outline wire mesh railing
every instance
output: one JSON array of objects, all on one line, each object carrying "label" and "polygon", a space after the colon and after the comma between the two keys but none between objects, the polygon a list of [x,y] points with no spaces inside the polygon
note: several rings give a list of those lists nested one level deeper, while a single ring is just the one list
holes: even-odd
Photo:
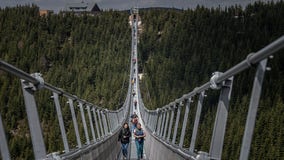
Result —
[{"label": "wire mesh railing", "polygon": [[[144,121],[148,128],[157,139],[173,150],[179,149],[178,152],[188,158],[193,159],[221,159],[225,133],[231,95],[233,83],[233,77],[246,69],[256,66],[256,70],[247,117],[239,159],[244,160],[248,159],[256,118],[262,87],[265,72],[267,69],[266,65],[269,58],[272,58],[272,55],[284,47],[284,35],[257,52],[249,54],[247,58],[223,73],[219,72],[214,72],[208,82],[188,93],[164,106],[155,110],[150,110],[145,107],[142,101],[141,95],[139,96],[141,104],[140,105],[141,109],[140,110]],[[200,122],[200,118],[202,113],[203,101],[209,89],[219,91],[219,98],[217,110],[215,117],[215,122],[212,135],[209,153],[195,150],[196,141]],[[193,100],[196,96],[198,99],[195,115],[193,128],[192,130],[189,148],[184,148],[185,133],[187,126],[188,117]],[[180,109],[184,109],[183,115]],[[178,128],[180,128],[178,134]]]},{"label": "wire mesh railing", "polygon": [[[99,107],[85,100],[81,99],[74,95],[52,85],[44,81],[40,73],[29,74],[2,60],[0,60],[0,69],[9,73],[17,77],[21,82],[28,122],[32,142],[34,157],[36,159],[56,158],[78,154],[89,146],[95,146],[100,142],[106,141],[119,130],[128,115],[130,102],[131,86],[130,81],[126,99],[123,105],[120,109],[114,111]],[[63,146],[64,144],[64,151],[53,153],[47,153],[44,141],[42,127],[40,118],[39,118],[35,95],[36,92],[41,92],[41,90],[47,90],[51,92],[51,98],[53,99],[56,110]],[[76,148],[70,148],[66,133],[65,124],[61,107],[60,101],[63,97],[66,99],[70,109],[74,130],[76,137]],[[2,159],[8,160],[11,159],[10,153],[2,121],[2,117],[0,117],[0,131],[1,151]],[[78,123],[83,124],[84,134],[80,135]],[[79,122],[77,114],[81,115],[81,121]],[[82,136],[83,136],[86,141],[82,141]],[[79,108],[79,112],[74,109]],[[91,135],[89,135],[90,129],[91,131]]]}]

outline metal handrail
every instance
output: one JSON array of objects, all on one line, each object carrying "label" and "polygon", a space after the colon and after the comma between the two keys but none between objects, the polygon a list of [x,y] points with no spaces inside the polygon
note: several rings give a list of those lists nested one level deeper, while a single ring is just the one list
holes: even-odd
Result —
[{"label": "metal handrail", "polygon": [[[0,69],[2,69],[2,70],[12,74],[13,75],[17,77],[33,84],[36,86],[40,84],[41,82],[36,78],[20,69],[0,59]],[[74,95],[60,88],[58,88],[46,82],[44,82],[43,87],[44,88],[53,92],[58,93],[58,94],[67,97],[65,98],[70,98],[70,99],[79,101],[85,104],[87,104],[93,106],[98,109],[104,110],[104,108],[98,106],[86,101],[86,100],[81,99]],[[114,112],[117,110],[108,110]]]},{"label": "metal handrail", "polygon": [[38,80],[27,73],[16,67],[0,59],[0,69],[1,69],[14,75],[20,78],[30,82],[34,84],[34,85],[38,85],[40,82]]},{"label": "metal handrail", "polygon": [[[216,79],[216,83],[220,83],[225,80],[239,73],[257,63],[271,55],[283,48],[284,48],[284,35],[282,36],[265,47],[257,52],[252,54],[249,54],[246,59],[242,61],[236,65],[232,67],[223,73]],[[173,101],[168,104],[169,105],[172,103],[178,103],[182,101],[187,98],[191,97],[208,89],[209,89],[211,84],[209,80],[208,82],[207,82],[200,86],[195,88],[194,90]]]},{"label": "metal handrail", "polygon": [[248,55],[247,59],[244,60],[238,64],[229,69],[225,72],[218,78],[216,82],[219,83],[231,77],[232,76],[237,74],[250,67],[251,67],[251,65],[259,63],[259,62],[276,52],[284,47],[284,35],[279,38],[262,49],[255,53],[251,54]]},{"label": "metal handrail", "polygon": [[[131,90],[131,75],[129,81],[129,85],[126,98],[122,107],[116,110],[109,110],[98,106],[79,98],[78,97],[52,85],[44,81],[40,73],[31,74],[31,75],[16,67],[0,59],[0,69],[17,77],[21,79],[24,94],[25,104],[28,115],[29,122],[29,126],[34,129],[30,131],[32,139],[34,152],[36,159],[41,159],[45,157],[55,159],[58,157],[73,156],[77,156],[88,151],[89,149],[94,147],[100,145],[100,143],[114,138],[109,138],[116,135],[122,126],[122,124],[127,120],[127,116],[129,113],[129,109]],[[46,89],[54,93],[52,97],[56,103],[57,113],[59,117],[60,127],[65,150],[64,154],[58,155],[61,153],[56,152],[46,155],[46,152],[40,127],[40,121],[38,118],[35,100],[33,93],[25,90],[30,89],[34,91],[41,89]],[[79,105],[83,123],[84,127],[85,137],[86,137],[88,146],[81,144],[79,135],[77,134],[78,128],[74,127],[75,129],[78,148],[76,149],[69,150],[68,144],[64,127],[58,95],[63,96],[67,98],[71,111],[73,107],[73,103],[70,104],[69,102],[77,101]],[[94,142],[90,143],[87,126],[84,113],[83,105],[87,106],[88,116],[91,122],[91,117],[95,117],[96,130],[100,130],[101,134],[98,133],[96,138],[103,141],[99,141],[95,140],[95,135],[93,126],[91,124],[92,134],[93,139],[94,137]],[[0,140],[2,141],[1,148],[6,148],[1,151],[4,159],[11,159],[8,147],[6,141],[5,135],[1,133]],[[77,126],[77,121],[72,113],[73,124]],[[132,61],[131,63],[130,70],[130,74],[132,74]],[[3,126],[0,125],[0,130],[4,130]],[[92,109],[93,113],[90,112]],[[99,126],[96,125],[100,124]]]},{"label": "metal handrail", "polygon": [[[179,146],[175,145],[175,133],[174,135],[174,139],[171,143],[166,140],[168,120],[170,111],[177,106],[178,110],[182,107],[180,104],[187,101],[190,98],[198,94],[199,94],[198,107],[194,124],[194,133],[197,133],[202,104],[205,91],[211,88],[214,89],[222,89],[223,92],[220,92],[220,98],[222,102],[219,102],[216,115],[215,124],[211,141],[210,152],[206,155],[208,159],[213,157],[219,159],[221,158],[223,144],[226,125],[228,110],[228,105],[230,100],[233,78],[234,76],[243,71],[258,64],[258,65],[252,92],[252,97],[250,101],[249,109],[247,117],[246,127],[243,139],[241,154],[240,159],[248,159],[249,149],[247,146],[250,146],[257,109],[265,70],[266,68],[267,58],[284,47],[284,36],[281,37],[269,44],[255,53],[251,53],[244,60],[227,70],[223,73],[219,72],[215,72],[209,81],[200,86],[195,88],[190,92],[160,108],[154,110],[150,110],[145,107],[139,91],[139,99],[144,122],[149,130],[152,132],[152,136],[160,142],[165,142],[163,144],[173,151],[180,147],[183,143],[183,139],[180,139],[180,143]],[[182,150],[179,155],[195,156],[196,158],[204,156],[204,152],[200,152],[200,155],[193,153],[195,144],[196,134],[194,134],[191,140],[189,151],[183,152]],[[186,126],[185,117],[182,126],[184,129]],[[176,116],[180,116],[179,110]],[[176,131],[178,123],[176,123],[175,129]],[[183,129],[182,134],[186,131]],[[153,116],[155,117],[153,122]]]}]

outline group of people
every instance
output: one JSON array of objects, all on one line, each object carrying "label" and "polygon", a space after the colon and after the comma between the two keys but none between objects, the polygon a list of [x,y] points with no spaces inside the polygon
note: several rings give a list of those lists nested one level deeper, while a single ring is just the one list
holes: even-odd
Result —
[{"label": "group of people", "polygon": [[123,156],[123,159],[127,159],[128,153],[128,147],[130,142],[130,138],[132,137],[132,133],[135,139],[135,143],[137,152],[137,158],[138,160],[143,159],[143,150],[144,142],[146,134],[144,130],[142,128],[141,123],[138,122],[138,117],[136,113],[134,112],[132,116],[131,114],[131,120],[132,126],[131,131],[127,122],[125,122],[122,129],[119,134],[118,141],[122,142],[121,143],[122,152]]},{"label": "group of people", "polygon": [[[146,135],[145,131],[142,128],[141,123],[139,123],[137,114],[134,111],[133,113],[130,118],[131,118],[131,125],[132,123],[131,130],[127,122],[124,123],[123,127],[120,132],[118,137],[118,141],[121,142],[121,148],[123,156],[123,159],[127,159],[128,155],[128,148],[132,134],[135,141],[136,148],[137,154],[137,158],[138,160],[143,159],[143,148]],[[134,104],[134,108],[136,111],[137,107],[137,101],[136,92],[134,88],[132,91],[132,95],[134,99],[133,104]],[[136,78],[134,77],[132,77],[131,83],[133,86],[136,85]],[[133,65],[137,65],[137,60],[138,59],[134,58],[132,59]],[[135,67],[133,70],[134,75],[135,74],[137,74],[136,71]],[[134,50],[133,52],[132,51],[133,55],[135,54]]]}]

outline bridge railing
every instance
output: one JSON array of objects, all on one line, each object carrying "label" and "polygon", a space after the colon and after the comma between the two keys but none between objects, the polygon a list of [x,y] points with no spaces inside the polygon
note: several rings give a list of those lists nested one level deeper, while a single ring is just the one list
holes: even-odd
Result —
[{"label": "bridge railing", "polygon": [[[33,147],[33,151],[35,159],[45,159],[50,158],[52,159],[60,157],[64,159],[66,157],[70,158],[74,157],[84,151],[88,150],[88,148],[93,147],[106,141],[112,136],[116,134],[126,119],[129,111],[131,88],[130,81],[126,99],[122,107],[115,111],[105,109],[79,98],[76,96],[71,94],[44,81],[40,73],[29,74],[1,60],[0,61],[0,69],[10,73],[20,79],[23,93],[30,132]],[[48,90],[52,92],[51,98],[53,99],[55,106],[62,139],[64,147],[64,151],[60,153],[53,153],[47,154],[46,151],[43,135],[41,127],[41,122],[38,113],[35,96],[34,96],[36,92],[40,92],[40,90]],[[76,148],[70,148],[67,138],[63,117],[61,109],[60,100],[63,97],[68,98],[67,102],[70,108],[77,144]],[[0,114],[0,146],[2,159],[8,160],[11,159],[10,154],[2,121],[1,112]],[[84,135],[80,135],[79,131],[78,122],[76,114],[80,114],[84,131]],[[80,112],[81,113],[76,113],[75,107],[78,107]],[[81,136],[84,136],[86,141],[82,141]],[[89,124],[86,124],[88,120]]]},{"label": "bridge railing", "polygon": [[[273,42],[257,52],[249,54],[247,58],[223,73],[219,72],[214,72],[211,78],[208,82],[170,103],[169,104],[155,110],[148,110],[143,103],[140,95],[140,111],[145,124],[155,138],[172,150],[174,150],[186,159],[221,159],[223,145],[227,119],[228,115],[230,97],[233,84],[233,77],[239,73],[253,66],[257,66],[247,116],[241,151],[239,159],[244,160],[248,159],[256,117],[264,76],[266,69],[267,59],[273,54],[284,47],[284,36],[283,36]],[[220,91],[219,100],[211,142],[209,153],[200,151],[195,154],[195,147],[203,102],[206,93],[208,89],[218,90]],[[187,125],[188,117],[192,102],[194,96],[198,96],[198,100],[193,129],[191,135],[191,139],[189,148],[183,148],[185,133]],[[178,140],[177,138],[179,125],[179,121],[182,121],[181,132]],[[182,106],[186,108],[182,119],[180,119]]]}]

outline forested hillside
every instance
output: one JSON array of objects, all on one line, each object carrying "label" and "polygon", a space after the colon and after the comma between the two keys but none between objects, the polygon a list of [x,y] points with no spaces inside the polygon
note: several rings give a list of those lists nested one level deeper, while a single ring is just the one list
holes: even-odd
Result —
[{"label": "forested hillside", "polygon": [[[164,10],[140,11],[140,15],[143,23],[143,33],[140,37],[139,50],[139,54],[142,60],[140,63],[141,69],[145,74],[141,87],[143,91],[143,101],[148,108],[154,109],[162,106],[191,91],[196,87],[201,85],[209,80],[213,72],[218,71],[224,71],[243,60],[250,53],[257,51],[284,34],[284,2],[266,4],[258,3],[251,5],[244,9],[238,6],[222,9],[207,9],[199,6],[196,10],[175,11],[177,10]],[[266,73],[254,136],[252,144],[251,154],[249,159],[284,159],[284,131],[283,127],[284,123],[284,56],[283,51],[275,55],[273,60],[269,60],[268,66],[273,69]],[[240,146],[242,139],[255,70],[254,68],[244,72],[234,78],[234,85],[230,104],[230,108],[222,159],[238,159],[240,151]],[[196,149],[209,152],[210,143],[217,105],[219,92],[215,91],[207,91],[207,96],[204,101],[204,105],[198,135]],[[190,140],[195,116],[197,96],[192,104],[186,134],[185,147],[189,147]],[[181,132],[181,124],[179,130]]]},{"label": "forested hillside", "polygon": [[[102,12],[95,16],[76,16],[72,14],[64,14],[52,15],[45,17],[40,17],[38,7],[34,6],[22,6],[24,7],[9,8],[0,10],[0,58],[5,61],[19,68],[28,73],[41,72],[45,81],[55,86],[63,89],[79,97],[99,106],[111,109],[118,109],[124,101],[128,84],[129,64],[131,37],[131,32],[128,22],[129,12],[118,12],[114,11]],[[0,85],[1,89],[0,96],[0,110],[5,126],[11,152],[12,159],[33,159],[32,148],[28,130],[26,114],[20,84],[20,80],[11,75],[0,70]],[[39,91],[36,95],[37,104],[43,128],[46,132],[44,136],[48,152],[62,151],[63,147],[53,100],[49,98],[53,93],[45,91]],[[66,103],[67,99],[61,99],[61,103],[65,121],[66,122],[70,121],[66,125],[69,144],[73,149],[76,143],[74,129],[72,123],[71,114]],[[81,135],[83,135],[83,129],[82,124],[79,124]],[[77,116],[78,120],[80,123],[80,116]]]},{"label": "forested hillside", "polygon": [[[225,9],[207,9],[199,6],[196,10],[146,10],[140,11],[143,28],[139,43],[140,69],[145,75],[141,83],[144,104],[151,110],[162,106],[208,81],[213,71],[224,71],[244,59],[249,53],[257,51],[280,36],[284,34],[284,1],[276,4],[267,4],[257,3],[244,9],[237,6]],[[117,109],[123,103],[127,89],[131,38],[130,28],[128,24],[129,12],[106,11],[94,16],[76,16],[72,14],[58,14],[40,17],[36,6],[26,6],[22,7],[0,9],[0,58],[29,73],[42,72],[44,80],[95,104],[112,109]],[[259,109],[250,159],[284,159],[284,116],[284,57],[283,50],[267,63],[273,69],[266,73],[262,98]],[[0,110],[4,123],[11,153],[13,159],[34,159],[28,129],[24,103],[20,86],[19,79],[0,70]],[[251,69],[233,78],[234,85],[222,159],[238,159],[255,69]],[[44,136],[48,152],[63,150],[55,109],[50,92],[40,91],[36,96],[42,125],[45,132]],[[196,148],[198,150],[209,151],[210,142],[218,97],[218,91],[208,91],[203,108]],[[69,110],[66,101],[62,100],[61,104],[65,120],[70,122],[66,124],[68,138],[70,146],[74,147],[76,143]],[[192,127],[187,127],[185,147],[189,146]],[[187,126],[192,126],[196,107],[192,107]],[[83,133],[82,124],[79,130]]]}]

